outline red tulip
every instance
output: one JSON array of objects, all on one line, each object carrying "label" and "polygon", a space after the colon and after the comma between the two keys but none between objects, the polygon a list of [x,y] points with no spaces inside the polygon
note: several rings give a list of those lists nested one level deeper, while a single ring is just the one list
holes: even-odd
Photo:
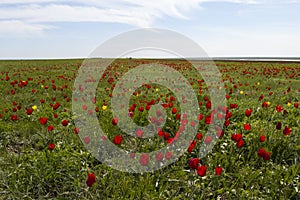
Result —
[{"label": "red tulip", "polygon": [[279,130],[281,130],[282,124],[283,123],[279,122],[276,124],[276,129]]},{"label": "red tulip", "polygon": [[244,141],[241,139],[236,143],[238,144],[236,144],[238,148],[240,148],[244,145]]},{"label": "red tulip", "polygon": [[94,174],[95,173],[89,173],[88,176],[86,183],[88,187],[92,187],[93,184],[96,183],[96,178]]},{"label": "red tulip", "polygon": [[247,131],[251,130],[251,125],[249,124],[244,124],[244,130],[248,130]]},{"label": "red tulip", "polygon": [[198,166],[200,162],[200,159],[198,158],[190,158],[190,159],[188,163],[192,170],[193,169],[197,169]]},{"label": "red tulip", "polygon": [[266,140],[266,136],[265,135],[261,135],[260,138],[260,142],[264,142]]},{"label": "red tulip", "polygon": [[136,135],[139,139],[140,138],[143,136],[144,132],[145,131],[138,129],[140,130],[136,130]]},{"label": "red tulip", "polygon": [[177,113],[177,109],[175,108],[172,109],[172,114],[176,114]]},{"label": "red tulip", "polygon": [[263,156],[263,158],[265,161],[270,160],[270,152],[266,152]]},{"label": "red tulip", "polygon": [[196,136],[197,139],[200,140],[201,140],[203,136],[202,133],[198,133]]},{"label": "red tulip", "polygon": [[230,124],[230,121],[229,120],[225,120],[224,124],[227,128]]},{"label": "red tulip", "polygon": [[79,133],[79,128],[74,128],[74,133],[77,134]]},{"label": "red tulip", "polygon": [[230,104],[230,108],[233,109],[237,108],[238,106],[238,104]]},{"label": "red tulip", "polygon": [[68,120],[64,119],[62,122],[62,124],[63,126],[67,126],[69,122]]},{"label": "red tulip", "polygon": [[163,159],[163,153],[162,152],[158,152],[156,155],[155,159],[157,160],[155,161],[162,161]]},{"label": "red tulip", "polygon": [[85,144],[89,144],[90,142],[90,137],[87,136],[83,138],[83,140]]},{"label": "red tulip", "polygon": [[54,130],[54,126],[51,125],[47,127],[48,131],[50,131],[50,132]]},{"label": "red tulip", "polygon": [[55,110],[59,108],[60,107],[60,103],[58,101],[57,103],[53,105],[53,110]]},{"label": "red tulip", "polygon": [[262,105],[262,107],[268,107],[268,103],[267,102],[263,102]]},{"label": "red tulip", "polygon": [[231,139],[236,142],[237,142],[242,139],[242,134],[238,133],[240,134],[233,134],[231,135]]},{"label": "red tulip", "polygon": [[212,142],[213,138],[210,136],[206,136],[204,140],[205,145],[206,144],[210,144]]},{"label": "red tulip", "polygon": [[17,121],[18,120],[18,116],[15,114],[11,116],[11,120],[13,121]]},{"label": "red tulip", "polygon": [[257,155],[258,153],[258,156],[263,158],[265,161],[270,160],[270,152],[267,152],[264,148],[260,148],[262,149],[259,149]]},{"label": "red tulip", "polygon": [[166,152],[165,156],[166,160],[168,160],[172,158],[172,152]]},{"label": "red tulip", "polygon": [[197,142],[196,144],[196,140],[193,140],[188,148],[188,152],[191,153],[196,146]]},{"label": "red tulip", "polygon": [[284,108],[280,105],[276,105],[276,110],[277,112],[281,112],[283,109]]},{"label": "red tulip", "polygon": [[206,106],[207,109],[211,109],[211,101],[207,101]]},{"label": "red tulip", "polygon": [[118,118],[113,118],[112,123],[113,125],[117,125],[118,121]]},{"label": "red tulip", "polygon": [[143,166],[147,166],[149,161],[149,154],[145,153],[147,154],[142,154],[140,157],[140,164]]},{"label": "red tulip", "polygon": [[27,108],[26,111],[27,115],[31,115],[33,111],[33,109],[31,108]]},{"label": "red tulip", "polygon": [[114,144],[119,145],[120,145],[123,139],[122,135],[116,135],[113,140]]},{"label": "red tulip", "polygon": [[206,174],[206,170],[207,170],[206,166],[202,165],[203,166],[198,166],[197,169],[197,174],[202,177],[204,177]]},{"label": "red tulip", "polygon": [[246,109],[245,114],[247,117],[250,117],[252,113],[252,110],[250,109]]},{"label": "red tulip", "polygon": [[222,172],[222,167],[216,166],[215,172],[217,176],[220,176]]},{"label": "red tulip", "polygon": [[48,118],[44,117],[39,119],[41,125],[42,124],[43,125],[47,123],[47,119]]},{"label": "red tulip", "polygon": [[264,148],[260,148],[262,149],[259,149],[257,154],[258,154],[259,157],[263,157],[264,153],[266,152]]},{"label": "red tulip", "polygon": [[287,136],[291,134],[292,130],[292,129],[286,126],[285,127],[283,131],[283,134]]},{"label": "red tulip", "polygon": [[55,146],[55,144],[54,143],[50,143],[48,146],[48,150],[52,150],[50,151],[54,150]]}]

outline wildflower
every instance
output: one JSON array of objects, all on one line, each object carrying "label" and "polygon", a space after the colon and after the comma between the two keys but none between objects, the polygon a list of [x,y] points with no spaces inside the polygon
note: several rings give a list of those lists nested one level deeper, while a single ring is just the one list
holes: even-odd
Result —
[{"label": "wildflower", "polygon": [[42,124],[43,125],[47,123],[47,119],[48,118],[44,117],[39,119],[41,125]]},{"label": "wildflower", "polygon": [[31,115],[33,111],[33,109],[31,108],[27,108],[26,111],[27,115]]},{"label": "wildflower", "polygon": [[52,151],[53,149],[54,151],[55,145],[54,143],[50,143],[48,146],[48,150]]},{"label": "wildflower", "polygon": [[122,135],[116,135],[113,140],[114,144],[119,145],[120,145],[123,139]]},{"label": "wildflower", "polygon": [[95,173],[89,173],[88,176],[86,183],[88,187],[92,187],[92,185],[96,182],[96,178],[94,174]]},{"label": "wildflower", "polygon": [[240,148],[244,145],[244,141],[245,140],[241,139],[236,143],[238,144],[236,144],[238,148]]},{"label": "wildflower", "polygon": [[13,121],[17,121],[18,120],[18,116],[14,114],[14,115],[11,116],[11,120]]},{"label": "wildflower", "polygon": [[63,127],[64,126],[67,126],[69,122],[67,121],[69,120],[64,119],[62,122]]},{"label": "wildflower", "polygon": [[244,124],[244,130],[248,131],[251,130],[251,125],[249,124]]},{"label": "wildflower", "polygon": [[147,166],[149,161],[149,154],[145,153],[147,154],[142,154],[140,157],[140,164],[143,166]]},{"label": "wildflower", "polygon": [[206,166],[202,165],[203,166],[198,166],[197,169],[197,174],[202,177],[206,175],[206,170],[207,170]]},{"label": "wildflower", "polygon": [[250,117],[252,113],[252,110],[250,109],[246,109],[245,114],[247,117]]},{"label": "wildflower", "polygon": [[218,166],[216,166],[215,172],[217,176],[220,176],[222,172],[222,167]]},{"label": "wildflower", "polygon": [[155,159],[157,160],[155,161],[161,161],[163,158],[163,153],[162,152],[158,152],[156,155]]},{"label": "wildflower", "polygon": [[189,162],[188,163],[191,168],[192,169],[196,169],[198,166],[200,162],[200,159],[198,158],[190,158]]},{"label": "wildflower", "polygon": [[118,121],[118,118],[113,118],[112,123],[113,125],[117,125]]},{"label": "wildflower", "polygon": [[285,127],[283,131],[283,134],[287,136],[291,134],[292,130],[292,129],[286,126]]},{"label": "wildflower", "polygon": [[166,160],[170,160],[168,159],[172,158],[172,152],[166,152],[165,156]]},{"label": "wildflower", "polygon": [[54,126],[51,125],[47,127],[48,131],[50,131],[50,132],[54,130]]},{"label": "wildflower", "polygon": [[266,140],[266,136],[265,135],[261,135],[260,138],[260,142],[264,142]]}]

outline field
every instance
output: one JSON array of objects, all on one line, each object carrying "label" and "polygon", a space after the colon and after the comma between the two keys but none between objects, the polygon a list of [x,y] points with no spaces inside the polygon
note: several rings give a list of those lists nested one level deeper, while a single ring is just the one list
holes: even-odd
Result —
[{"label": "field", "polygon": [[[222,76],[222,88],[218,87],[212,89],[226,91],[226,106],[211,109],[211,97],[208,89],[215,86],[208,86],[203,79],[192,67],[182,60],[120,59],[114,61],[102,75],[95,73],[87,82],[99,81],[95,98],[75,97],[74,92],[88,90],[74,83],[78,73],[83,68],[81,60],[0,61],[0,102],[0,199],[299,199],[300,171],[299,159],[300,143],[299,138],[300,104],[300,63],[284,62],[241,62],[217,61],[216,63]],[[148,118],[148,113],[155,104],[161,102],[167,116],[165,125],[157,130],[157,134],[150,138],[142,138],[145,133],[139,130],[130,135],[121,130],[118,124],[119,120],[112,115],[111,101],[115,87],[121,77],[136,66],[155,62],[177,70],[188,80],[197,97],[199,109],[196,117],[199,121],[195,136],[190,142],[189,146],[177,160],[165,167],[152,172],[132,173],[117,170],[96,159],[85,147],[94,143],[95,139],[82,135],[83,129],[74,125],[78,116],[72,112],[75,101],[87,101],[94,106],[82,106],[82,110],[89,116],[95,114],[98,118],[99,123],[106,136],[98,139],[111,141],[117,147],[126,150],[130,153],[129,159],[135,159],[141,163],[141,168],[168,162],[174,156],[174,152],[166,152],[156,155],[152,163],[147,153],[169,145],[180,138],[183,123],[193,125],[194,121],[185,120],[185,113],[181,113],[180,97],[168,88],[155,84],[144,83],[131,93],[128,114],[137,125],[144,126],[153,123],[159,126],[164,120],[158,117]],[[209,125],[218,120],[225,123],[223,128],[215,127],[218,140],[211,152],[198,160],[200,147],[211,145],[213,137],[206,134]],[[136,158],[136,152],[145,152],[144,158]],[[162,78],[168,75],[161,74]]]}]

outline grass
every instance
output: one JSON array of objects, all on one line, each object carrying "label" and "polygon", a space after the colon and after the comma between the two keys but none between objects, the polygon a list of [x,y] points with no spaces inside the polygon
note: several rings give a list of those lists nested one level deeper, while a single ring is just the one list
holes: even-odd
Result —
[{"label": "grass", "polygon": [[[208,127],[204,120],[200,120],[198,132],[203,133],[203,139],[197,141],[197,146],[191,153],[187,152],[174,163],[157,171],[139,174],[126,173],[110,168],[93,157],[86,149],[78,134],[74,132],[75,125],[72,110],[72,91],[75,79],[82,60],[45,60],[41,61],[0,61],[0,89],[3,93],[0,97],[0,173],[0,199],[299,199],[300,166],[299,161],[299,108],[294,108],[294,103],[299,102],[299,85],[300,63],[250,62],[216,62],[223,78],[226,92],[230,97],[226,102],[232,115],[229,119],[230,125],[224,128],[224,134],[209,154],[199,162],[207,167],[206,175],[202,177],[187,164],[190,158],[197,157]],[[205,96],[209,96],[206,84],[199,82],[202,78],[183,61],[171,60],[153,60],[121,59],[114,62],[107,71],[107,76],[98,84],[95,106],[99,108],[97,115],[104,130],[110,141],[118,134],[122,134],[124,139],[119,147],[127,150],[150,151],[167,145],[164,139],[157,137],[147,140],[138,141],[111,124],[112,117],[109,94],[114,90],[113,84],[129,70],[141,64],[154,61],[171,66],[188,78],[197,95],[198,101],[202,103],[199,111],[204,117],[210,114],[210,110],[206,108]],[[165,88],[153,84],[151,90],[141,86],[136,92],[140,95],[133,95],[129,104],[137,103],[137,108],[146,105],[138,100],[160,99],[165,102],[165,94],[176,95]],[[167,107],[168,120],[162,131],[169,132],[173,138],[180,123]],[[147,111],[141,112],[135,109],[133,120],[138,124],[147,125]],[[236,143],[230,137],[235,133],[242,133],[245,144],[241,148],[237,148]],[[259,148],[264,148],[271,153],[270,160],[266,161],[256,155]],[[86,186],[87,174],[92,172],[96,175],[96,183],[91,187]],[[285,126],[292,128],[292,133],[286,137],[282,132]],[[31,115],[26,115],[26,109],[35,105],[38,107]],[[219,165],[223,168],[222,174],[217,176],[214,169]],[[39,123],[39,117],[47,117],[47,124],[43,125]],[[247,123],[251,124],[251,131],[246,131],[242,126]],[[251,117],[245,116],[245,109],[252,109]],[[284,107],[282,112],[276,112],[276,104]],[[22,88],[17,85],[29,79],[28,84]],[[49,104],[61,103],[56,111]],[[56,147],[52,151],[48,149],[49,143],[54,143]],[[282,123],[282,130],[276,130],[277,121]],[[70,122],[66,127],[61,124],[64,118]],[[17,121],[10,120],[13,113],[19,117]],[[262,134],[266,136],[265,143],[258,140]],[[270,102],[269,108],[262,107],[262,102]],[[174,100],[174,106],[180,111],[178,102]],[[54,126],[54,131],[47,131],[50,125]],[[230,104],[237,104],[238,108],[230,108]],[[151,91],[154,87],[159,89],[157,93]],[[107,102],[107,110],[101,108]],[[109,84],[109,78],[113,78],[114,82]],[[14,87],[9,83],[16,81]],[[5,81],[7,74],[10,80]],[[262,94],[264,99],[258,100]],[[41,98],[46,103],[40,103]],[[59,115],[56,119],[53,114]],[[15,94],[10,94],[13,89]]]}]

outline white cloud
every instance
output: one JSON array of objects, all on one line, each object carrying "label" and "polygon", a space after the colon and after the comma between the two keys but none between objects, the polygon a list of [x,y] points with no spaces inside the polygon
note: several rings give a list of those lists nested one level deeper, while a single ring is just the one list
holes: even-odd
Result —
[{"label": "white cloud", "polygon": [[34,32],[34,36],[41,35],[42,35],[43,31],[49,29],[53,28],[55,27],[38,24],[31,24],[25,23],[21,21],[15,20],[7,20],[3,21],[0,21],[0,37],[13,36],[31,37]]},{"label": "white cloud", "polygon": [[258,3],[254,0],[191,0],[187,1],[183,0],[163,0],[153,3],[153,1],[145,0],[113,0],[109,1],[89,0],[33,0],[0,0],[0,24],[2,28],[0,28],[0,35],[8,34],[11,32],[22,34],[38,34],[52,27],[45,24],[49,22],[106,22],[121,23],[139,27],[150,27],[158,19],[167,16],[184,19],[188,19],[188,11],[199,8],[202,3],[209,2],[222,2],[243,3],[245,4]]}]

